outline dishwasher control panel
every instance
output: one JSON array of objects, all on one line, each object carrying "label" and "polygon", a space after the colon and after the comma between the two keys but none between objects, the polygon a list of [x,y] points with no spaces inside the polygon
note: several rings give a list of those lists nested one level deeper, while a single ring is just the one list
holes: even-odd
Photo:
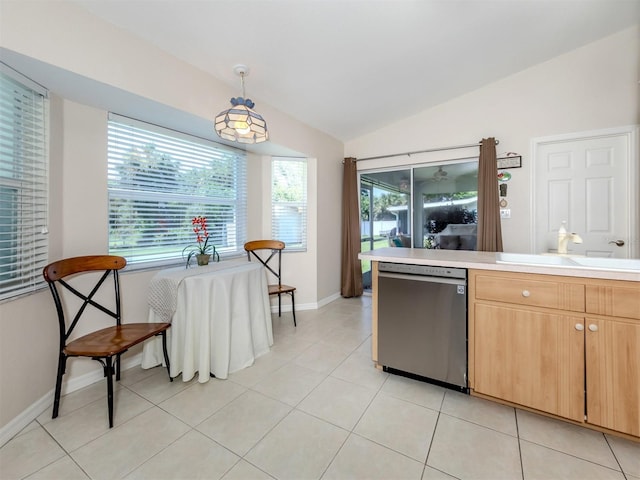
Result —
[{"label": "dishwasher control panel", "polygon": [[406,264],[386,262],[379,262],[379,272],[385,272],[424,276],[430,276],[451,278],[464,279],[468,278],[466,269],[458,268],[435,266],[424,265]]}]

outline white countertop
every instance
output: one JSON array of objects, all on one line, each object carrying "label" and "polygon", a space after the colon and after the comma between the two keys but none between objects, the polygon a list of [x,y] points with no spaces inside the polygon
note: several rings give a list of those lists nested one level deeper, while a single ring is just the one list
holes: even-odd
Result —
[{"label": "white countertop", "polygon": [[[595,259],[591,257],[565,257],[557,255],[537,255],[454,250],[441,250],[410,248],[388,247],[360,253],[358,258],[365,260],[423,265],[442,266],[484,270],[492,270],[602,279],[635,281],[640,283],[640,259]],[[591,265],[579,265],[580,260]]]}]

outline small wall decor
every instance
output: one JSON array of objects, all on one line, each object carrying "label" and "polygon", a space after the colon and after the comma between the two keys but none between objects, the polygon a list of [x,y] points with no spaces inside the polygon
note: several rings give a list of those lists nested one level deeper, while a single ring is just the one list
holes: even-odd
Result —
[{"label": "small wall decor", "polygon": [[522,168],[522,157],[514,152],[508,152],[497,158],[497,169]]},{"label": "small wall decor", "polygon": [[499,172],[498,173],[497,177],[499,182],[508,182],[512,177],[510,173],[508,172],[501,172],[503,171]]}]

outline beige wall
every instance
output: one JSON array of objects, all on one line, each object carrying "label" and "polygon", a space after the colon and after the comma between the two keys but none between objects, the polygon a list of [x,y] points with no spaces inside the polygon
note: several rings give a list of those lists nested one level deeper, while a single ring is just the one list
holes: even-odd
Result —
[{"label": "beige wall", "polygon": [[[490,136],[498,137],[497,153],[516,152],[522,155],[523,168],[509,170],[513,177],[509,184],[508,197],[511,218],[502,221],[502,227],[505,251],[529,253],[531,248],[531,202],[530,177],[532,170],[531,139],[543,136],[640,124],[640,26],[626,30],[464,95],[453,100],[345,144],[345,155],[359,158],[448,146],[469,144]],[[478,155],[478,148],[421,155],[358,163],[358,170]]]},{"label": "beige wall", "polygon": [[[220,111],[236,92],[221,82],[124,32],[94,18],[69,2],[3,1],[0,19],[0,47],[171,107],[209,121],[213,112]],[[51,100],[51,193],[50,258],[107,252],[107,225],[106,130],[107,110],[75,100],[57,98],[54,94]],[[323,221],[340,226],[339,166],[343,155],[343,144],[334,138],[300,123],[272,107],[255,99],[269,125],[272,143],[309,157],[309,246],[308,251],[286,255],[283,262],[287,280],[298,287],[297,304],[312,306],[339,292],[340,269],[339,228],[317,228],[318,205],[322,205]],[[0,430],[51,392],[54,385],[56,363],[57,327],[49,292],[43,291],[0,304],[0,318],[3,328],[0,338]],[[263,220],[270,217],[270,203],[261,201],[269,186],[269,177],[263,177],[265,158],[260,155],[249,155],[248,181],[250,206],[248,233],[251,238],[270,236]],[[153,271],[124,273],[122,279],[124,321],[147,317],[146,291]],[[100,368],[96,362],[77,359],[70,362],[67,381]]]}]

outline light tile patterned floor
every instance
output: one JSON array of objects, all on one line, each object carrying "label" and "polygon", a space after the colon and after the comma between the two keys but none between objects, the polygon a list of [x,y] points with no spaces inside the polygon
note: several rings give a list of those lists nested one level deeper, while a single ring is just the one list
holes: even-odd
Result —
[{"label": "light tile patterned floor", "polygon": [[0,478],[61,479],[327,479],[589,479],[617,479],[640,480],[640,444],[402,377],[389,375],[373,368],[370,358],[370,297],[358,299],[340,299],[316,311],[299,311],[297,328],[293,327],[290,313],[273,317],[275,342],[272,352],[258,359],[254,366],[231,375],[229,379],[204,383],[176,381],[168,383],[165,370],[136,368],[125,372],[115,395],[115,427],[107,428],[104,381],[62,398],[60,418],[51,421],[50,408],[0,450]]}]

